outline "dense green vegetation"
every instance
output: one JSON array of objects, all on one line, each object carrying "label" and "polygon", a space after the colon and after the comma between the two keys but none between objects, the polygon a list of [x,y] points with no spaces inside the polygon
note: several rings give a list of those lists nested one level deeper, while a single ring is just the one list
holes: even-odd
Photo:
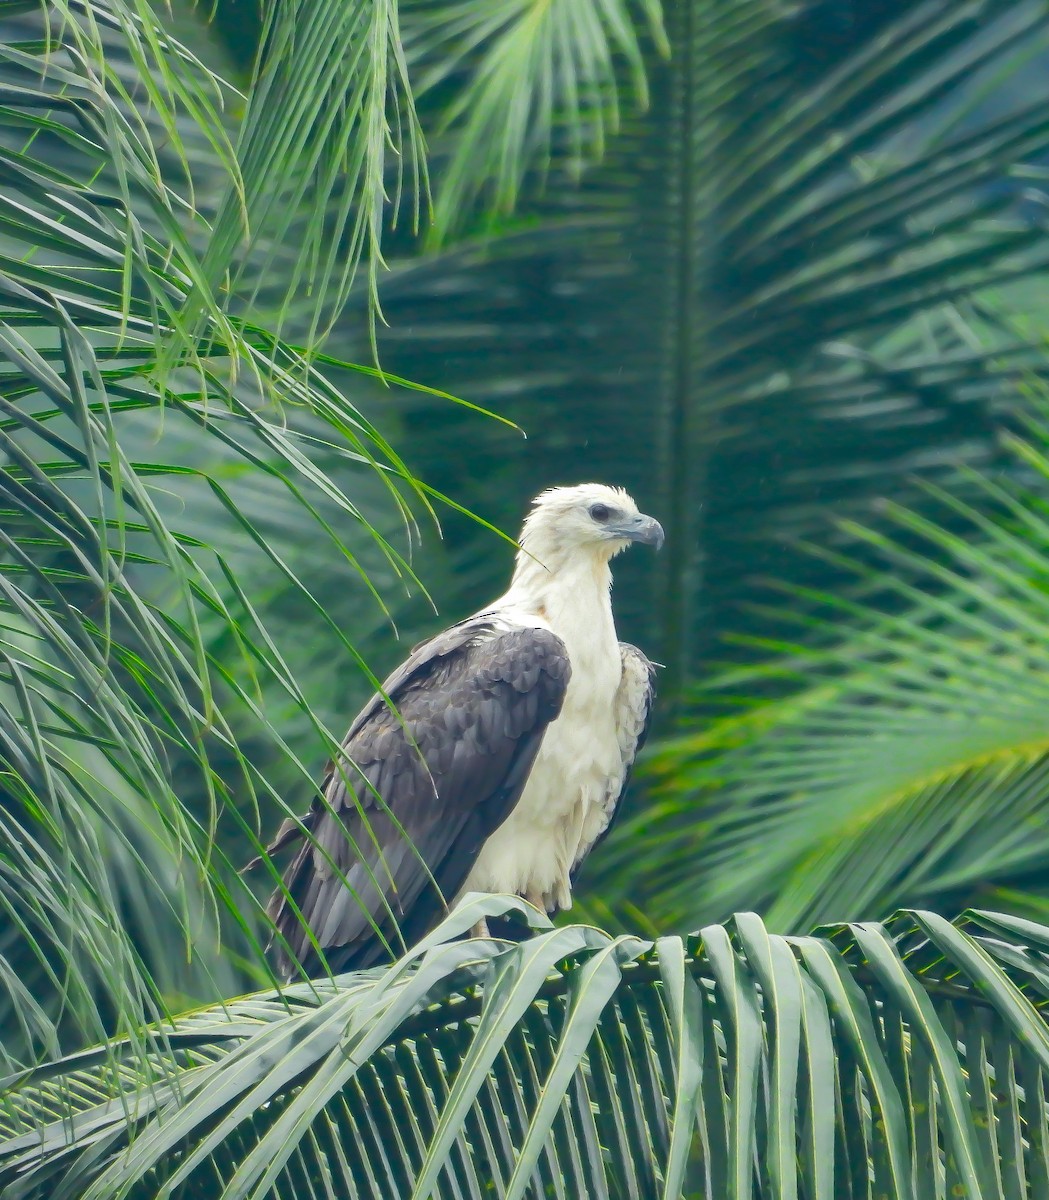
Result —
[{"label": "dense green vegetation", "polygon": [[[290,0],[275,6],[153,9],[146,0],[0,0],[0,1011],[4,1073],[0,1183],[8,1196],[442,1194],[553,1195],[1022,1196],[1046,1191],[1047,822],[1049,528],[1045,326],[1048,10],[1043,0],[783,4],[762,0]],[[659,565],[624,561],[616,583],[621,632],[663,662],[659,724],[624,820],[584,872],[576,915],[622,936],[567,922],[518,946],[455,940],[477,914],[453,915],[420,965],[275,993],[261,905],[276,869],[237,875],[284,816],[307,806],[320,764],[371,687],[414,640],[500,591],[523,504],[542,485],[594,478],[624,484],[668,531]]]}]

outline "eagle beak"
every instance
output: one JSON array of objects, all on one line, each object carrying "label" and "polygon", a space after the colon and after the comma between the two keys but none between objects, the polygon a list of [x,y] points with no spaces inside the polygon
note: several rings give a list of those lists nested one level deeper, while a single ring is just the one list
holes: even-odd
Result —
[{"label": "eagle beak", "polygon": [[660,523],[653,518],[644,514],[639,514],[608,531],[614,536],[654,546],[658,550],[664,544],[664,532]]}]

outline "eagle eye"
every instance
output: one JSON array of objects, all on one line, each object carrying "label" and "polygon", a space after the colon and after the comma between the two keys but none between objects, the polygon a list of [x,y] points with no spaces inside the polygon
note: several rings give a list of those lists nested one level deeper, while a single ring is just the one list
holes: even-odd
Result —
[{"label": "eagle eye", "polygon": [[611,515],[610,510],[606,505],[598,503],[589,507],[589,514],[593,520],[602,523],[607,521]]}]

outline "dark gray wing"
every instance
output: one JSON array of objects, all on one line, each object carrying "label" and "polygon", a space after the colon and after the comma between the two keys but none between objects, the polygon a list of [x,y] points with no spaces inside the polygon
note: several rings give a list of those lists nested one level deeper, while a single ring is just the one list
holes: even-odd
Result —
[{"label": "dark gray wing", "polygon": [[615,722],[621,758],[620,769],[609,779],[604,806],[590,816],[584,826],[572,873],[573,880],[585,858],[609,833],[620,810],[636,758],[647,738],[656,693],[654,683],[656,667],[640,649],[628,643],[620,642],[622,673],[614,702]]},{"label": "dark gray wing", "polygon": [[[417,940],[440,918],[461,887],[487,838],[509,815],[520,796],[546,728],[560,711],[571,670],[564,644],[549,630],[501,627],[493,617],[484,615],[466,621],[421,644],[386,682],[383,689],[397,711],[380,694],[373,697],[354,722],[343,743],[346,759],[340,770],[330,766],[319,797],[304,822],[310,833],[284,876],[285,889],[273,893],[269,910],[292,955],[310,971],[319,965],[303,924],[308,924],[333,971],[359,969],[386,960]],[[286,823],[273,847],[289,843],[301,830]],[[281,952],[282,968],[292,968],[287,952]]]}]

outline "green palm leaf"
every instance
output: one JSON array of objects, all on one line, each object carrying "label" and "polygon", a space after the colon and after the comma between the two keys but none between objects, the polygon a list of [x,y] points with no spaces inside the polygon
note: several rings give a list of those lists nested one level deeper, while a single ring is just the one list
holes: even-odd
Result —
[{"label": "green palm leaf", "polygon": [[[964,489],[982,503],[962,502],[951,490],[928,489],[944,518],[942,525],[897,505],[885,509],[895,534],[847,527],[878,559],[877,567],[851,560],[868,598],[856,600],[813,593],[798,595],[804,625],[824,638],[818,649],[764,643],[774,654],[765,666],[723,677],[706,698],[731,699],[745,681],[751,697],[742,712],[711,718],[706,728],[665,743],[657,759],[656,805],[626,829],[608,864],[610,880],[620,874],[622,892],[686,922],[730,912],[744,897],[760,905],[773,928],[798,929],[835,914],[883,914],[904,903],[952,905],[1006,901],[1020,907],[1044,904],[1043,874],[1049,853],[1043,816],[1049,778],[1047,548],[1044,483],[1049,477],[1045,427],[1034,422],[1029,441],[1010,439],[1012,451],[1029,480],[1005,483],[970,472]],[[670,849],[685,834],[683,795],[691,812],[706,804],[702,875],[697,886],[690,858],[675,858]],[[668,865],[651,897],[632,890],[632,865],[657,858]],[[782,699],[754,700],[756,691],[787,688]],[[829,634],[828,615],[839,622],[838,633]]]},{"label": "green palm leaf", "polygon": [[[446,490],[463,480],[465,502],[508,527],[538,480],[616,479],[661,517],[675,551],[646,579],[626,576],[619,592],[624,631],[667,663],[660,693],[670,704],[723,630],[738,627],[740,601],[754,599],[756,568],[807,583],[813,568],[789,548],[791,537],[823,530],[828,513],[859,512],[872,497],[905,489],[914,469],[935,470],[946,446],[986,460],[997,408],[1025,370],[1043,371],[1038,342],[998,332],[985,315],[993,294],[1002,316],[1031,304],[1010,282],[1042,268],[1047,253],[1043,228],[1019,181],[1049,145],[1044,103],[1013,96],[996,110],[969,111],[969,81],[1012,68],[1048,44],[1045,6],[950,3],[878,6],[898,15],[858,40],[834,71],[812,72],[797,47],[819,30],[777,4],[680,1],[663,6],[671,56],[665,63],[642,33],[650,107],[640,114],[627,100],[602,164],[585,171],[576,190],[554,169],[540,198],[524,184],[517,220],[504,220],[483,244],[465,240],[430,259],[397,262],[382,295],[391,331],[380,340],[384,363],[510,415],[528,434],[527,442],[407,403],[408,435],[418,432],[420,470]],[[457,72],[420,98],[420,120],[432,131],[483,90],[501,34],[493,27]],[[465,595],[499,588],[491,558],[474,543],[458,559]],[[454,140],[433,168],[434,194],[463,195]],[[532,160],[497,149],[490,154],[516,180]],[[540,108],[542,75],[522,101],[521,122]],[[478,104],[464,109],[475,124],[496,120]],[[433,30],[438,39],[441,6],[423,6]],[[475,213],[474,228],[490,229],[484,213]]]},{"label": "green palm leaf", "polygon": [[382,234],[387,222],[396,222],[403,192],[407,194],[417,228],[426,188],[426,164],[401,45],[397,4],[392,0],[367,0],[363,3],[332,4],[322,0],[266,4],[263,46],[251,88],[237,152],[244,187],[230,186],[218,213],[204,262],[210,284],[216,287],[229,272],[235,290],[249,283],[252,303],[277,262],[284,293],[275,298],[282,308],[276,327],[281,328],[288,308],[308,285],[315,299],[307,341],[312,345],[329,332],[345,303],[359,266],[365,264],[371,318],[376,317]]},{"label": "green palm leaf", "polygon": [[[393,581],[415,577],[386,536],[408,520],[408,496],[430,503],[390,446],[316,364],[272,333],[207,302],[207,212],[180,198],[190,157],[203,196],[239,184],[212,101],[225,93],[222,83],[139,12],[118,5],[71,11],[50,30],[37,12],[6,17],[18,30],[0,49],[5,71],[0,150],[5,186],[0,202],[0,647],[2,811],[0,989],[7,1056],[31,1059],[69,1039],[134,1027],[186,993],[213,998],[260,975],[256,900],[231,869],[216,831],[236,828],[238,861],[258,830],[260,802],[285,810],[288,780],[312,787],[313,763],[300,762],[260,702],[263,689],[299,711],[314,741],[331,748],[337,741],[313,711],[230,562],[235,552],[324,618],[308,586],[267,541],[242,479],[249,470],[295,511],[320,555],[330,551],[346,588],[382,615],[387,611],[367,568],[378,559]],[[271,780],[243,751],[248,739],[268,741],[283,773]],[[170,62],[142,86],[155,102],[141,114],[129,102],[151,53]],[[254,957],[250,975],[217,952],[220,929],[229,924],[230,947]],[[339,483],[315,460],[319,430],[341,470]],[[364,665],[353,641],[328,621],[349,662]],[[393,509],[380,531],[361,511],[362,497],[369,507]],[[192,497],[194,522],[181,520],[179,495]]]},{"label": "green palm leaf", "polygon": [[88,1051],[5,1082],[0,1179],[11,1197],[191,1196],[201,1185],[217,1196],[392,1196],[657,1195],[858,1197],[1011,1197],[1036,1193],[1047,1167],[1043,1158],[1049,1043],[1045,1022],[1049,928],[980,911],[952,924],[929,912],[901,912],[885,924],[840,925],[807,937],[774,936],[754,915],[654,944],[578,926],[536,932],[522,944],[453,940],[484,912],[506,911],[507,898],[469,898],[424,945],[392,968],[247,997],[180,1017],[144,1050],[128,1046]]},{"label": "green palm leaf", "polygon": [[463,224],[480,196],[488,192],[486,208],[497,214],[513,212],[531,172],[547,173],[552,157],[579,167],[602,157],[608,135],[620,129],[620,83],[616,59],[626,65],[638,104],[648,103],[645,32],[663,54],[669,52],[660,5],[652,0],[593,0],[577,1],[516,0],[495,10],[481,0],[453,5],[416,0],[405,5],[406,45],[418,78],[417,91],[421,97],[444,85],[453,92],[442,111],[437,137],[449,146],[435,207],[436,237],[443,237]]}]

